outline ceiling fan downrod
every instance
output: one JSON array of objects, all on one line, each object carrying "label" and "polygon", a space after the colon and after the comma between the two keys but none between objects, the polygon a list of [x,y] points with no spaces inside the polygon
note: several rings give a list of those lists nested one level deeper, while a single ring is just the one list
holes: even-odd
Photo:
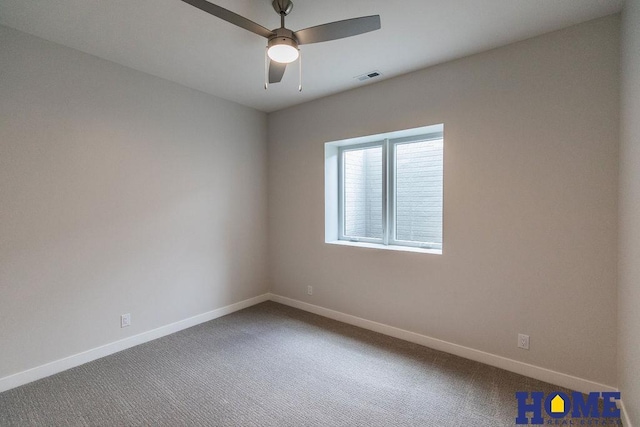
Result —
[{"label": "ceiling fan downrod", "polygon": [[281,21],[281,28],[285,28],[285,17],[291,12],[293,8],[293,4],[291,0],[274,0],[272,4],[275,11],[280,15]]}]

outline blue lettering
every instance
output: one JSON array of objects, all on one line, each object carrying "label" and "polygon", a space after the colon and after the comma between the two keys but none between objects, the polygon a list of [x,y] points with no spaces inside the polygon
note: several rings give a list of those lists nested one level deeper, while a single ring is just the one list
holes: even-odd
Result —
[{"label": "blue lettering", "polygon": [[585,402],[583,393],[578,392],[572,392],[573,404],[572,418],[586,417],[599,418],[600,416],[598,405],[598,400],[601,393],[594,392],[590,393],[587,397],[587,401]]},{"label": "blue lettering", "polygon": [[530,394],[526,392],[516,392],[516,398],[518,401],[518,416],[515,420],[516,424],[529,424],[529,418],[527,418],[526,413],[529,412],[533,413],[533,417],[531,418],[530,423],[540,425],[544,423],[544,419],[542,417],[542,400],[545,395],[541,392],[532,392],[531,396],[533,403],[528,405],[527,400]]},{"label": "blue lettering", "polygon": [[620,400],[620,392],[603,392],[602,397],[604,401],[603,404],[603,411],[602,416],[608,418],[620,418],[620,410],[617,406],[616,400]]}]

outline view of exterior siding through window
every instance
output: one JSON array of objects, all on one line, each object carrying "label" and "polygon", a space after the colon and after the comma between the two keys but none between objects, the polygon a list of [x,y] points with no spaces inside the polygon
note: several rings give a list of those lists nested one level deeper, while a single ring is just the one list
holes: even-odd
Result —
[{"label": "view of exterior siding through window", "polygon": [[395,180],[396,186],[395,190],[396,206],[395,218],[396,240],[418,242],[442,244],[443,188],[443,139],[436,140],[395,144]]},{"label": "view of exterior siding through window", "polygon": [[344,175],[344,232],[346,236],[367,238],[382,239],[383,235],[382,220],[382,146],[375,146],[367,148],[345,151],[343,159]]}]

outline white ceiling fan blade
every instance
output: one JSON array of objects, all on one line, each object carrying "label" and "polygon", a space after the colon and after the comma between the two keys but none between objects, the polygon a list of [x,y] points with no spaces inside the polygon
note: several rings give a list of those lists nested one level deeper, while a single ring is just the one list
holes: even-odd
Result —
[{"label": "white ceiling fan blade", "polygon": [[244,17],[219,6],[212,4],[205,0],[182,0],[182,1],[208,13],[230,23],[264,37],[268,38],[274,35],[272,31]]},{"label": "white ceiling fan blade", "polygon": [[325,24],[308,28],[295,32],[294,34],[300,45],[314,43],[329,41],[357,35],[377,30],[381,28],[380,15],[369,16],[349,19]]}]

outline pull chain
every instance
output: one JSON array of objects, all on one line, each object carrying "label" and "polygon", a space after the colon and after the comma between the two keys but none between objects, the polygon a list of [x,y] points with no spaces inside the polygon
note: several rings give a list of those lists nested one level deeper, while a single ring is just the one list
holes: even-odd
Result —
[{"label": "pull chain", "polygon": [[265,76],[264,85],[264,89],[267,90],[268,88],[268,74],[269,64],[268,51],[268,47],[266,47],[265,50],[265,69],[264,78]]},{"label": "pull chain", "polygon": [[302,92],[303,89],[302,84],[302,53],[299,49],[299,60],[298,58],[299,64],[299,92]]}]

